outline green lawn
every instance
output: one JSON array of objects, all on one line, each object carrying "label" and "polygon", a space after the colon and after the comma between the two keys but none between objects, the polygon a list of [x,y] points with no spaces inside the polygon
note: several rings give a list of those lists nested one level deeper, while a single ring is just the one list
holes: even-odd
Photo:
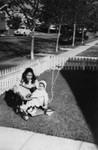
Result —
[{"label": "green lawn", "polygon": [[[97,92],[98,86],[98,73],[96,72],[74,71],[70,71],[62,70],[58,75],[57,79],[55,83],[53,91],[54,95],[52,102],[48,106],[55,111],[54,112],[51,116],[44,115],[33,117],[29,117],[31,118],[27,121],[23,120],[21,117],[16,114],[15,113],[11,107],[9,107],[3,98],[4,97],[3,95],[0,101],[0,126],[5,126],[14,128],[18,128],[23,130],[27,130],[39,133],[44,133],[44,134],[67,138],[89,142],[96,143],[98,142],[98,96]],[[51,97],[51,84],[53,72],[51,71],[47,71],[40,76],[39,79],[43,79],[47,81],[48,86],[47,87],[47,91],[49,94],[50,99]],[[57,74],[57,71],[55,71],[54,74],[54,80]]]},{"label": "green lawn", "polygon": [[[9,58],[22,57],[26,55],[30,55],[31,45],[31,37],[15,36],[6,36],[4,37],[0,37],[0,61],[9,60]],[[34,54],[41,53],[55,53],[56,49],[56,42],[57,34],[46,34],[36,33],[34,40]]]},{"label": "green lawn", "polygon": [[94,45],[96,46],[93,46],[85,51],[77,55],[78,56],[93,57],[98,57],[98,45]]},{"label": "green lawn", "polygon": [[[31,45],[31,37],[17,36],[3,36],[5,37],[0,37],[0,62],[6,60],[7,60],[18,57],[22,57],[26,55],[30,55]],[[60,45],[59,43],[59,49],[58,53],[56,53],[56,46],[57,34],[53,34],[39,33],[36,32],[35,34],[34,43],[34,53],[35,55],[39,53],[55,54],[58,54],[63,52],[65,51],[60,50],[61,47],[67,48],[69,48],[67,47],[72,48],[72,45]],[[84,42],[86,43],[94,40],[97,38],[92,38],[91,40],[91,38],[86,41]],[[81,42],[77,42],[73,48],[77,47],[77,46],[81,45]]]}]

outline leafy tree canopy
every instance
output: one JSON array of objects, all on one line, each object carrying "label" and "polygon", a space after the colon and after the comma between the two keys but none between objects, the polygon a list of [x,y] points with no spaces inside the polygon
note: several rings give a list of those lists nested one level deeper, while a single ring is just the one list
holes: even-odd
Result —
[{"label": "leafy tree canopy", "polygon": [[96,15],[94,14],[98,14],[98,2],[95,0],[65,0],[67,1],[63,0],[50,0],[52,1],[48,0],[42,0],[43,4],[43,20],[44,18],[45,22],[49,23],[60,24],[72,24],[76,22],[77,25],[82,26],[87,26],[89,23],[94,22],[96,21],[96,17],[95,17]]},{"label": "leafy tree canopy", "polygon": [[75,22],[80,26],[86,26],[90,23],[91,24],[98,24],[97,22],[98,14],[98,1],[96,0],[0,0],[0,7],[1,7],[6,4],[8,4],[8,6],[4,8],[7,12],[8,13],[12,15],[10,12],[14,12],[17,11],[23,13],[27,19],[27,24],[30,26],[35,26],[35,22],[37,18],[38,19],[42,21],[44,20],[45,23],[50,24],[72,24]]},{"label": "leafy tree canopy", "polygon": [[27,20],[28,27],[29,26],[33,26],[31,25],[35,26],[35,23],[36,19],[40,18],[42,7],[41,3],[40,1],[42,0],[0,0],[0,6],[4,6],[2,5],[7,4],[7,7],[5,8],[6,12],[10,15],[8,16],[11,16],[15,13],[13,12],[18,12],[23,13]]}]

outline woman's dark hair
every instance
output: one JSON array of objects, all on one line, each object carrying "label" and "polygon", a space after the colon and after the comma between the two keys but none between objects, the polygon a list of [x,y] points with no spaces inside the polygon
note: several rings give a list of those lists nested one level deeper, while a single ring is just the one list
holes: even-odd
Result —
[{"label": "woman's dark hair", "polygon": [[22,82],[26,82],[24,83],[28,84],[27,76],[26,78],[28,72],[31,72],[32,74],[32,83],[34,83],[36,79],[36,77],[32,68],[25,68],[27,69],[23,72],[22,77]]}]

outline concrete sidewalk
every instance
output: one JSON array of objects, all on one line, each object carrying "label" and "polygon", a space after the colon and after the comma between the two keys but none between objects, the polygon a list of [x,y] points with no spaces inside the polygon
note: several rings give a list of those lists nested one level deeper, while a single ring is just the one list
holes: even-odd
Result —
[{"label": "concrete sidewalk", "polygon": [[98,150],[98,147],[94,144],[81,141],[74,140],[63,138],[41,134],[36,133],[22,130],[9,128],[1,127],[0,128],[0,150]]},{"label": "concrete sidewalk", "polygon": [[[90,48],[96,44],[97,42],[98,44],[98,40],[95,40],[95,41],[88,43],[84,44],[86,45],[79,46],[75,48],[64,48],[64,47],[59,49],[64,52],[58,55],[61,56],[59,55],[63,56],[65,61],[66,61],[71,57],[73,57],[78,54]],[[35,60],[30,60],[30,56],[26,56],[22,57],[19,57],[7,60],[0,62],[1,67],[3,65],[22,65],[27,63],[30,62],[34,61]],[[39,55],[38,53],[36,57],[35,55],[35,59],[37,59],[37,57],[40,58],[38,57],[52,56],[56,54],[47,54],[39,53]]]},{"label": "concrete sidewalk", "polygon": [[60,55],[63,55],[66,61],[67,60],[68,60],[69,57],[73,57],[80,53],[81,53],[86,50],[90,48],[98,43],[98,40],[96,40],[94,41],[81,46],[77,47],[73,49],[74,48],[67,48],[63,49],[65,48],[61,49],[64,51],[64,50],[68,50],[68,51]]},{"label": "concrete sidewalk", "polygon": [[[98,150],[98,148],[95,144],[91,143],[69,139],[52,136],[47,135],[43,134],[36,133],[22,130],[10,128],[0,127],[0,150]],[[78,47],[75,49],[71,49],[68,51],[64,53],[65,58],[68,59],[68,57],[72,57],[91,47],[97,43],[98,43],[98,40],[97,40],[82,46]],[[23,59],[22,57],[22,60],[20,59],[21,62]]]}]

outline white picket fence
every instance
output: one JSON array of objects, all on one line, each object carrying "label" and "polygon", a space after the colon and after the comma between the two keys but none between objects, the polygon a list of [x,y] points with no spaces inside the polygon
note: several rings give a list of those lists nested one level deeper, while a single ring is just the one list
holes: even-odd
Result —
[{"label": "white picket fence", "polygon": [[71,58],[68,58],[66,59],[63,54],[61,55],[56,55],[48,56],[41,58],[33,60],[35,61],[30,61],[27,63],[26,64],[15,67],[14,67],[7,69],[4,70],[4,69],[0,71],[0,95],[4,93],[6,91],[12,88],[17,81],[21,79],[21,76],[26,67],[31,67],[34,71],[35,75],[38,76],[44,72],[44,71],[52,69],[56,69],[58,70],[64,68],[62,69],[71,70],[89,70],[94,71],[98,70],[98,58],[86,57],[80,57],[76,56]]},{"label": "white picket fence", "polygon": [[42,57],[44,58],[33,60],[35,61],[31,61],[23,65],[18,66],[7,69],[4,69],[0,71],[0,95],[4,93],[6,91],[12,88],[15,84],[16,82],[17,84],[17,81],[21,79],[21,76],[24,70],[28,67],[32,68],[33,69],[36,76],[38,76],[45,71],[49,69],[50,65],[49,66],[50,57]]},{"label": "white picket fence", "polygon": [[94,71],[98,71],[98,58],[96,57],[88,57],[74,56],[76,57],[69,58],[67,62],[65,63],[65,67],[64,68],[68,70],[85,70]]}]

